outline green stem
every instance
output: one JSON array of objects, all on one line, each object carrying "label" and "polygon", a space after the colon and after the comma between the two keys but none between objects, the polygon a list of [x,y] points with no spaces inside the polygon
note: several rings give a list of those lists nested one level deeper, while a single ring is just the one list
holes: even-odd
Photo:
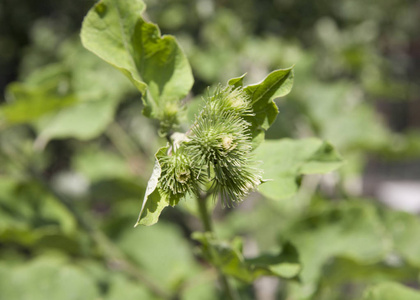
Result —
[{"label": "green stem", "polygon": [[212,225],[210,215],[208,211],[207,202],[207,195],[199,195],[201,196],[197,197],[197,202],[201,220],[203,224],[204,228],[205,231],[214,233],[213,232]]},{"label": "green stem", "polygon": [[[197,197],[197,201],[200,217],[204,227],[204,231],[211,233],[213,237],[215,236],[211,220],[210,214],[208,210],[207,204],[208,194],[204,194],[206,195],[201,195]],[[237,300],[238,297],[235,291],[232,287],[227,276],[223,272],[220,267],[216,267],[218,274],[219,280],[226,298],[230,300]]]},{"label": "green stem", "polygon": [[219,280],[222,286],[224,292],[228,300],[238,300],[238,297],[236,291],[235,292],[228,280],[228,277],[223,274],[220,270],[218,270],[219,274]]}]

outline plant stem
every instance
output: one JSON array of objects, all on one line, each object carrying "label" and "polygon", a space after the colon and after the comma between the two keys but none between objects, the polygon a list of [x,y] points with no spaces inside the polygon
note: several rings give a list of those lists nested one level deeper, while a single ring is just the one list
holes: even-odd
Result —
[{"label": "plant stem", "polygon": [[201,196],[197,197],[197,202],[200,215],[204,228],[205,231],[213,233],[211,218],[208,211],[207,204],[207,195],[199,195]]},{"label": "plant stem", "polygon": [[[208,194],[204,194],[206,195],[201,195],[197,198],[197,202],[201,220],[203,224],[204,231],[211,233],[213,237],[215,236],[210,216],[207,205]],[[227,299],[232,300],[237,300],[238,296],[230,284],[227,276],[223,272],[220,267],[216,267],[220,283],[222,287],[224,293]]]},{"label": "plant stem", "polygon": [[227,299],[232,300],[238,300],[238,297],[236,293],[230,284],[227,277],[218,269],[219,275],[219,280],[221,284]]}]

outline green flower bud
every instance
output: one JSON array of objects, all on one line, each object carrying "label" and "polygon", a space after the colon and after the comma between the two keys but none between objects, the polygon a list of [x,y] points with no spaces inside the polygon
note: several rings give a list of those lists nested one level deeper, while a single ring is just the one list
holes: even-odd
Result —
[{"label": "green flower bud", "polygon": [[234,88],[230,86],[223,88],[219,86],[216,90],[212,96],[208,96],[207,101],[206,108],[208,113],[217,113],[229,111],[233,112],[241,116],[252,115],[251,103],[251,99],[245,92],[242,88]]}]

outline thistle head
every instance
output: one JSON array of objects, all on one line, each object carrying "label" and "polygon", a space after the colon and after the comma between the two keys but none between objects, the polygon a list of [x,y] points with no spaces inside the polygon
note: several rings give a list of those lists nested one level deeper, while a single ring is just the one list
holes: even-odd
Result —
[{"label": "thistle head", "polygon": [[160,188],[163,192],[170,196],[170,199],[174,199],[177,201],[188,193],[197,193],[198,189],[198,183],[202,182],[201,170],[200,166],[192,163],[191,159],[185,151],[184,147],[179,147],[177,151],[173,151],[169,154],[159,157],[159,162],[161,167]]},{"label": "thistle head", "polygon": [[254,167],[251,152],[252,148],[251,135],[249,130],[250,124],[242,117],[251,113],[249,99],[242,89],[234,89],[229,87],[224,89],[218,88],[214,95],[207,98],[206,103],[201,113],[197,116],[187,143],[186,148],[193,162],[203,166],[207,169],[207,176],[212,182],[212,187],[216,193],[220,193],[224,205],[229,205],[235,202],[241,201],[248,193],[256,188],[261,182],[261,171]]},{"label": "thistle head", "polygon": [[251,143],[248,131],[248,123],[243,119],[237,115],[231,112],[223,112],[218,115],[204,113],[198,117],[195,125],[192,129],[193,134],[190,138],[188,145],[193,159],[201,162],[209,166],[214,165],[220,165],[228,167],[232,165],[242,164],[241,162],[251,150]]}]

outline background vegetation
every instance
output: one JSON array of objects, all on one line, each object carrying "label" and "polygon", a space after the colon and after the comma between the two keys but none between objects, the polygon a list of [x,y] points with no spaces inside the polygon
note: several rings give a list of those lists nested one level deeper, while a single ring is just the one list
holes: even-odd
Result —
[{"label": "background vegetation", "polygon": [[[384,184],[391,182],[416,190],[420,177],[420,85],[420,9],[418,1],[385,0],[381,1],[342,0],[302,1],[210,1],[149,1],[145,17],[159,25],[163,33],[176,35],[190,61],[195,79],[184,120],[191,119],[197,106],[197,99],[207,88],[247,72],[247,83],[257,82],[274,69],[295,65],[295,80],[292,92],[277,102],[281,113],[267,135],[268,139],[320,137],[334,144],[346,162],[338,171],[324,176],[305,176],[299,180],[300,189],[295,196],[283,199],[255,194],[233,209],[215,208],[216,230],[219,237],[228,240],[237,235],[243,236],[245,257],[253,257],[262,253],[277,253],[287,240],[296,247],[302,269],[298,280],[290,282],[271,277],[262,278],[252,284],[234,281],[241,299],[419,299],[420,241],[419,194],[409,193],[410,206],[403,206],[403,192],[392,198]],[[3,0],[0,4],[0,88],[2,93],[0,117],[0,299],[158,299],[167,298],[192,299],[223,299],[215,283],[216,273],[198,256],[191,232],[201,229],[199,221],[188,213],[191,209],[186,202],[180,207],[165,210],[159,223],[151,227],[133,228],[153,165],[153,154],[167,142],[157,135],[158,124],[141,115],[142,104],[137,92],[128,80],[81,46],[79,35],[82,19],[95,1],[78,0],[48,1]],[[378,198],[393,206],[410,212],[389,209]]]}]

